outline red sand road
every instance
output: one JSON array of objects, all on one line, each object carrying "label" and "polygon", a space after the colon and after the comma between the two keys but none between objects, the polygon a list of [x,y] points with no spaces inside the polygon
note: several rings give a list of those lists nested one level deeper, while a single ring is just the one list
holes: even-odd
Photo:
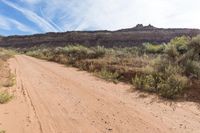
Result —
[{"label": "red sand road", "polygon": [[120,83],[119,84],[109,83],[86,72],[80,71],[76,68],[66,67],[62,65],[37,59],[23,55],[18,55],[14,58],[9,60],[11,71],[16,74],[16,85],[10,89],[14,93],[15,97],[12,101],[4,105],[0,105],[0,129],[6,130],[6,133],[170,133],[174,132],[187,133],[196,133],[200,132],[200,113],[197,105],[188,102],[168,104],[170,102],[158,102],[158,100],[154,100],[154,96],[149,96],[146,98],[140,98],[141,93],[129,91],[131,86]]}]

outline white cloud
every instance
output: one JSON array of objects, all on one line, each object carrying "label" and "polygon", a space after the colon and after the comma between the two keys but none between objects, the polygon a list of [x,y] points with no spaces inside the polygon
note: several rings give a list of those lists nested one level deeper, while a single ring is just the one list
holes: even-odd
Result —
[{"label": "white cloud", "polygon": [[33,33],[31,34],[36,33],[37,33],[37,31],[21,23],[20,22],[13,19],[10,19],[9,17],[8,22],[9,20],[12,24],[13,26],[14,24],[14,28],[15,27],[19,30],[24,32]]},{"label": "white cloud", "polygon": [[2,16],[0,16],[0,25],[1,29],[8,30],[12,29],[11,28],[11,27],[8,21],[6,21],[6,18]]},{"label": "white cloud", "polygon": [[29,27],[23,24],[16,20],[9,18],[8,18],[4,16],[1,16],[0,14],[0,25],[1,29],[7,30],[11,30],[13,28],[14,29],[18,29],[20,31],[31,33],[35,33],[38,32]]},{"label": "white cloud", "polygon": [[42,30],[46,32],[53,31],[55,32],[59,30],[57,29],[51,24],[46,20],[41,17],[32,11],[25,8],[19,6],[11,2],[4,0],[2,0],[4,3],[13,8],[17,10],[22,13],[25,17],[39,26]]},{"label": "white cloud", "polygon": [[29,4],[37,4],[41,2],[43,0],[20,0],[21,2],[25,2]]},{"label": "white cloud", "polygon": [[[20,0],[25,2],[28,6],[26,7],[34,7],[29,9],[20,7],[12,3],[5,0],[2,0],[3,2],[19,11],[26,17],[31,21],[38,25],[44,31],[52,31],[75,30],[97,29],[106,30],[116,30],[118,29],[132,27],[139,23],[146,24],[144,25],[151,24],[157,27],[170,28],[180,28],[178,27],[187,28],[200,28],[200,19],[199,15],[200,11],[199,4],[200,6],[200,0],[150,0],[89,0]],[[43,15],[39,17],[38,13]]]},{"label": "white cloud", "polygon": [[146,24],[152,24],[159,27],[196,27],[200,28],[200,20],[198,16],[200,9],[198,6],[200,3],[198,0],[189,0],[191,1],[183,0],[150,0],[152,1],[146,0],[75,0],[48,0],[44,1],[45,5],[44,12],[48,18],[52,20],[56,19],[57,20],[61,20],[57,23],[66,30],[80,30],[89,29],[92,27],[96,29],[105,29],[114,30],[122,28],[131,27],[139,23]]}]

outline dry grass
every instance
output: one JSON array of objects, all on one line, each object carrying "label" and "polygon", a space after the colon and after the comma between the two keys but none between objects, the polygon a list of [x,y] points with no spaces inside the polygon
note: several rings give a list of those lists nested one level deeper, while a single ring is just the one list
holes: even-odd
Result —
[{"label": "dry grass", "polygon": [[6,131],[4,130],[0,130],[0,133],[6,133]]},{"label": "dry grass", "polygon": [[3,104],[9,102],[13,97],[13,95],[9,94],[7,90],[8,87],[12,87],[15,83],[15,77],[11,72],[9,68],[9,66],[7,62],[7,60],[13,56],[14,54],[14,52],[0,48],[0,88],[1,86],[0,91],[0,104]]},{"label": "dry grass", "polygon": [[9,76],[3,84],[3,87],[12,87],[15,83],[15,76],[14,75],[10,73],[10,75]]},{"label": "dry grass", "polygon": [[4,104],[10,101],[13,97],[14,96],[10,94],[6,91],[2,91],[1,93],[0,91],[0,104]]}]

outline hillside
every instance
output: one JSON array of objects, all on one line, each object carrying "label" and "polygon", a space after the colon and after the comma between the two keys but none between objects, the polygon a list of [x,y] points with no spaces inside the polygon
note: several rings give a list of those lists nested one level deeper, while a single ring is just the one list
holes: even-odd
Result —
[{"label": "hillside", "polygon": [[31,46],[44,44],[45,45],[54,46],[54,45],[58,46],[62,46],[68,44],[75,44],[79,43],[88,46],[98,45],[102,45],[106,47],[119,46],[132,46],[140,44],[145,42],[158,43],[167,42],[173,38],[177,36],[184,36],[182,35],[191,36],[195,36],[200,33],[200,29],[169,29],[157,28],[151,25],[145,26],[141,25],[143,24],[138,24],[137,26],[129,29],[124,29],[116,31],[75,31],[60,33],[54,33],[38,34],[26,36],[11,36],[5,37],[2,39],[0,39],[0,45],[3,46],[25,47],[29,47]]}]

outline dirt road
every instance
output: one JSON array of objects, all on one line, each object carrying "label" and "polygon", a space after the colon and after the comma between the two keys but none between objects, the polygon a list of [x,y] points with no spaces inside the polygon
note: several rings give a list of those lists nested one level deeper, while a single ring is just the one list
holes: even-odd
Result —
[{"label": "dirt road", "polygon": [[131,86],[119,83],[120,84],[109,83],[97,78],[86,72],[54,63],[45,61],[22,55],[18,55],[9,61],[12,72],[16,74],[17,83],[11,90],[15,97],[10,103],[4,105],[0,105],[0,129],[6,130],[6,133],[148,133],[169,133],[174,132],[187,133],[196,133],[200,132],[200,113],[197,105],[193,103],[174,103],[170,106],[168,102],[159,101],[153,96],[148,96],[148,98],[140,98],[141,94],[137,92],[130,93],[129,91]]}]

